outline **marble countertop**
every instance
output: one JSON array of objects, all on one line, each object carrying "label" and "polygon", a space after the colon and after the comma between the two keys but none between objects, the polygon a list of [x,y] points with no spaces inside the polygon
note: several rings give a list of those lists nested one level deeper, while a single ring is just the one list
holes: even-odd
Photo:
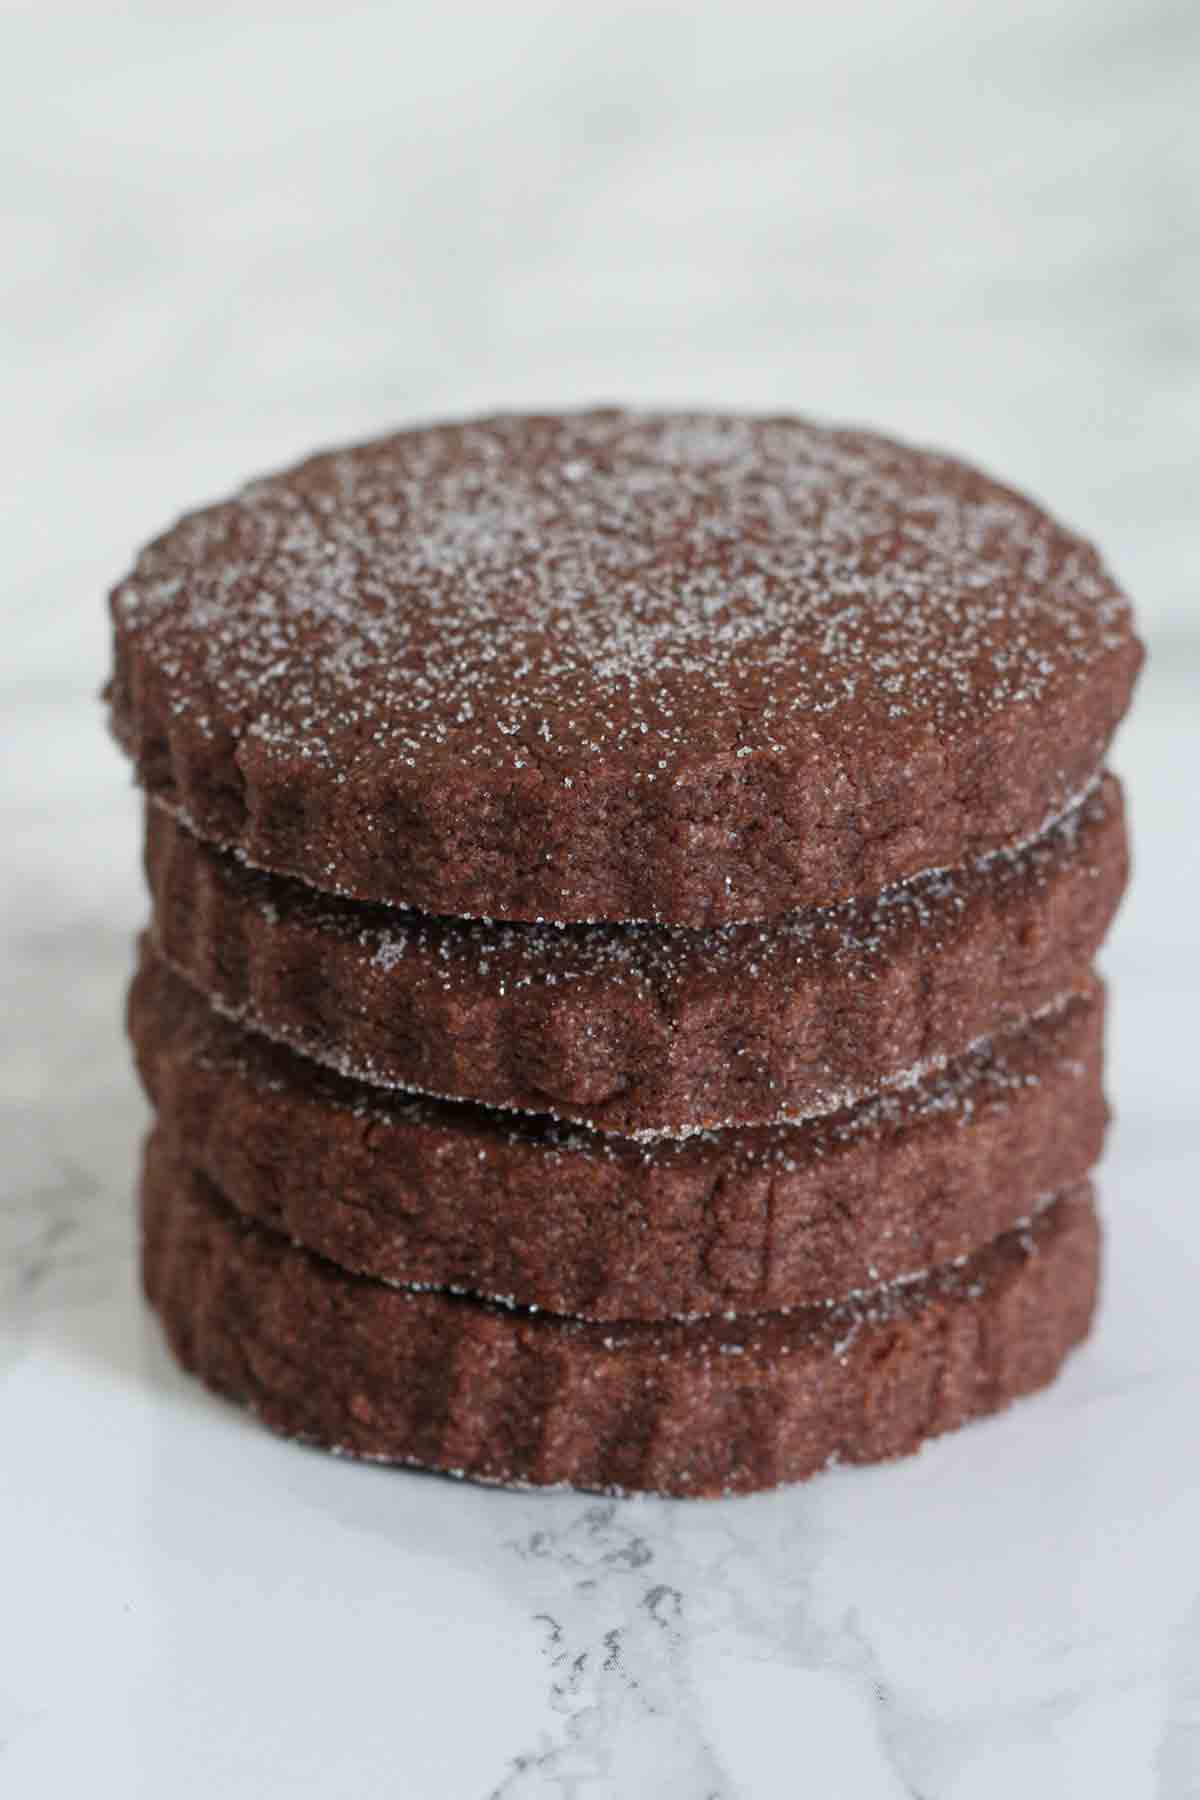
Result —
[{"label": "marble countertop", "polygon": [[[5,17],[13,156],[0,179],[18,278],[7,290],[5,375],[22,440],[6,550],[0,965],[6,1026],[0,1054],[0,1789],[6,1800],[342,1800],[641,1800],[1012,1800],[1186,1800],[1200,1793],[1200,1182],[1196,784],[1200,771],[1195,277],[1200,141],[1193,119],[1198,13],[1186,4],[1018,4],[990,16],[940,0],[768,12],[766,6],[417,8],[180,5],[113,10],[51,0]],[[137,1293],[131,1184],[144,1113],[120,1033],[121,992],[140,915],[136,803],[94,703],[107,656],[101,594],[137,542],[187,504],[311,445],[434,412],[612,396],[790,407],[855,417],[961,447],[1037,491],[1103,542],[1140,604],[1155,655],[1116,760],[1130,784],[1139,876],[1103,963],[1114,989],[1110,1083],[1119,1116],[1101,1181],[1111,1249],[1100,1326],[1053,1392],[886,1469],[830,1473],[806,1486],[748,1500],[686,1504],[499,1492],[342,1462],[278,1442],[177,1374]]]},{"label": "marble countertop", "polygon": [[[808,1793],[859,1800],[1010,1800],[1012,1793],[1175,1800],[1200,1792],[1200,1457],[1194,1425],[1200,1409],[1200,1141],[1193,1036],[1199,998],[1193,895],[1200,868],[1189,771],[1200,763],[1194,667],[1153,673],[1119,759],[1132,785],[1141,874],[1104,962],[1115,993],[1110,1081],[1120,1112],[1102,1182],[1111,1246],[1099,1331],[1052,1392],[886,1469],[840,1472],[761,1498],[692,1504],[507,1493],[339,1461],[275,1440],[176,1372],[137,1293],[130,1195],[137,1137],[145,1118],[119,1034],[120,997],[136,918],[136,811],[114,754],[90,730],[64,778],[30,715],[18,766],[33,806],[40,768],[58,832],[76,845],[77,879],[18,919],[5,956],[7,1040],[0,1071],[6,1150],[0,1174],[0,1792],[17,1800],[99,1797],[506,1796],[754,1800]],[[122,870],[121,901],[106,889],[103,860]]]}]

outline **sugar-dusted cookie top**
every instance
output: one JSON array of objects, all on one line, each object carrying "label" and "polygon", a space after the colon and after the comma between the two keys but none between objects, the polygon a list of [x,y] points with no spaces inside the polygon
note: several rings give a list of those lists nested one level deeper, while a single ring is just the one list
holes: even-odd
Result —
[{"label": "sugar-dusted cookie top", "polygon": [[182,813],[200,834],[322,888],[438,912],[533,919],[644,918],[701,926],[854,895],[1033,836],[1089,783],[1126,705],[1141,657],[1127,603],[1093,549],[1021,496],[956,461],[863,433],[788,419],[601,411],[430,426],[317,457],[187,517],[147,548],[111,598],[115,629],[114,724],[151,794]]}]

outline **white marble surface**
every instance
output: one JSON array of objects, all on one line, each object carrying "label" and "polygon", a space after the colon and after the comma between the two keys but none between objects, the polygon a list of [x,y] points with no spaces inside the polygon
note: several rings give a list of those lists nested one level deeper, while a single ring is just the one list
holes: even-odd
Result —
[{"label": "white marble surface", "polygon": [[[989,1800],[1016,1794],[1174,1800],[1200,1794],[1200,1343],[1195,1299],[1200,1272],[1196,785],[1200,770],[1197,243],[1197,10],[1190,5],[827,6],[565,7],[97,7],[44,0],[4,13],[5,393],[22,448],[8,470],[4,592],[0,1244],[0,1793],[8,1800],[359,1797],[722,1800]],[[839,1473],[777,1496],[695,1505],[502,1494],[334,1461],[275,1442],[176,1374],[137,1296],[129,1189],[143,1110],[119,1035],[120,991],[139,914],[135,806],[93,703],[106,654],[99,596],[135,542],[187,503],[307,446],[423,413],[616,395],[792,406],[874,420],[967,449],[1042,493],[1103,541],[1142,605],[1157,656],[1118,760],[1132,781],[1140,877],[1105,961],[1116,990],[1111,1081],[1120,1119],[1103,1177],[1112,1253],[1100,1330],[1052,1394],[887,1470]]]}]

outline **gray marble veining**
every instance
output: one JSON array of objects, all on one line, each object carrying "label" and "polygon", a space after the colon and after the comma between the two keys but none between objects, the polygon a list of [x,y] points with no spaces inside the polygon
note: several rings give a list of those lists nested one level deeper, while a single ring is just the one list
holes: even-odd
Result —
[{"label": "gray marble veining", "polygon": [[[21,440],[6,545],[0,1085],[0,1791],[19,1800],[493,1795],[532,1800],[1010,1799],[1013,1794],[1179,1800],[1200,1793],[1200,1508],[1196,1018],[1197,551],[1199,12],[1185,0],[1002,8],[713,6],[294,9],[272,4],[103,10],[52,0],[5,17],[7,97],[5,371]],[[95,703],[107,656],[101,595],[139,541],[188,504],[311,446],[428,413],[609,396],[805,408],[942,440],[1039,491],[1102,542],[1141,604],[1157,654],[1118,760],[1131,785],[1139,879],[1104,962],[1114,990],[1110,1079],[1120,1119],[1103,1177],[1111,1256],[1100,1329],[1051,1394],[887,1470],[837,1471],[799,1490],[704,1505],[506,1493],[340,1462],[277,1442],[178,1374],[138,1296],[131,1184],[145,1115],[120,1034],[121,993],[141,912],[136,805]]]}]

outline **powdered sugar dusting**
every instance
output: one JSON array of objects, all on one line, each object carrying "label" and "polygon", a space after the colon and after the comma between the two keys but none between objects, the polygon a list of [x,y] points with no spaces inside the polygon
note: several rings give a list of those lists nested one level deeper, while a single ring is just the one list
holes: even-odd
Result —
[{"label": "powdered sugar dusting", "polygon": [[[289,1082],[280,1074],[264,1076],[256,1036],[315,1065],[310,1080],[326,1071],[347,1087],[329,1097],[363,1117],[423,1127],[481,1130],[481,1136],[537,1137],[548,1157],[557,1153],[613,1156],[636,1150],[653,1157],[689,1146],[722,1145],[727,1133],[735,1132],[746,1160],[788,1167],[795,1129],[821,1127],[830,1145],[861,1132],[895,1127],[917,1116],[954,1111],[969,1121],[981,1085],[995,1092],[1036,1084],[1038,1077],[1011,1071],[1006,1052],[1010,1045],[1019,1059],[1028,1033],[1086,997],[1074,990],[1061,994],[1017,1024],[993,1036],[980,1037],[955,1056],[935,1053],[895,1072],[874,1089],[843,1084],[819,1090],[803,1113],[782,1111],[765,1120],[728,1119],[697,1126],[617,1132],[517,1106],[480,1104],[394,1081],[361,1066],[333,1047],[318,1053],[310,1042],[292,1043],[289,1032],[268,1028],[213,995],[206,996],[207,1006],[239,1029],[251,1024],[251,1033],[238,1048],[225,1038],[216,1053],[221,1064],[252,1075],[256,1083],[284,1090]],[[190,1054],[206,1062],[214,1052],[194,1045]]]},{"label": "powdered sugar dusting", "polygon": [[[352,941],[368,967],[385,975],[407,964],[421,982],[470,999],[483,990],[514,994],[534,987],[568,989],[598,980],[665,1007],[701,967],[739,991],[751,982],[774,981],[790,989],[807,967],[842,967],[855,982],[869,978],[910,930],[926,931],[939,941],[954,929],[971,904],[1000,909],[1011,894],[1047,885],[1073,863],[1095,868],[1098,834],[1118,801],[1098,776],[1083,796],[1036,839],[954,871],[934,870],[872,896],[821,908],[804,908],[767,923],[733,923],[698,931],[640,922],[523,923],[498,920],[460,920],[330,898],[287,878],[266,876],[210,849],[203,852],[209,872],[272,927],[283,921],[333,940]],[[341,1071],[378,1082],[380,1072],[359,1061]],[[306,1041],[308,1055],[321,1053]]]},{"label": "powdered sugar dusting", "polygon": [[1008,705],[1034,705],[1063,671],[1092,662],[1128,638],[1128,607],[1092,551],[1027,502],[948,459],[795,420],[596,412],[541,419],[506,417],[411,432],[314,460],[185,520],[145,552],[113,598],[119,623],[143,640],[177,710],[205,729],[254,739],[270,755],[322,763],[349,781],[360,758],[431,773],[448,765],[540,771],[567,785],[590,758],[617,756],[633,782],[669,780],[697,750],[743,755],[782,750],[835,714],[873,723],[908,720],[942,730]]}]

